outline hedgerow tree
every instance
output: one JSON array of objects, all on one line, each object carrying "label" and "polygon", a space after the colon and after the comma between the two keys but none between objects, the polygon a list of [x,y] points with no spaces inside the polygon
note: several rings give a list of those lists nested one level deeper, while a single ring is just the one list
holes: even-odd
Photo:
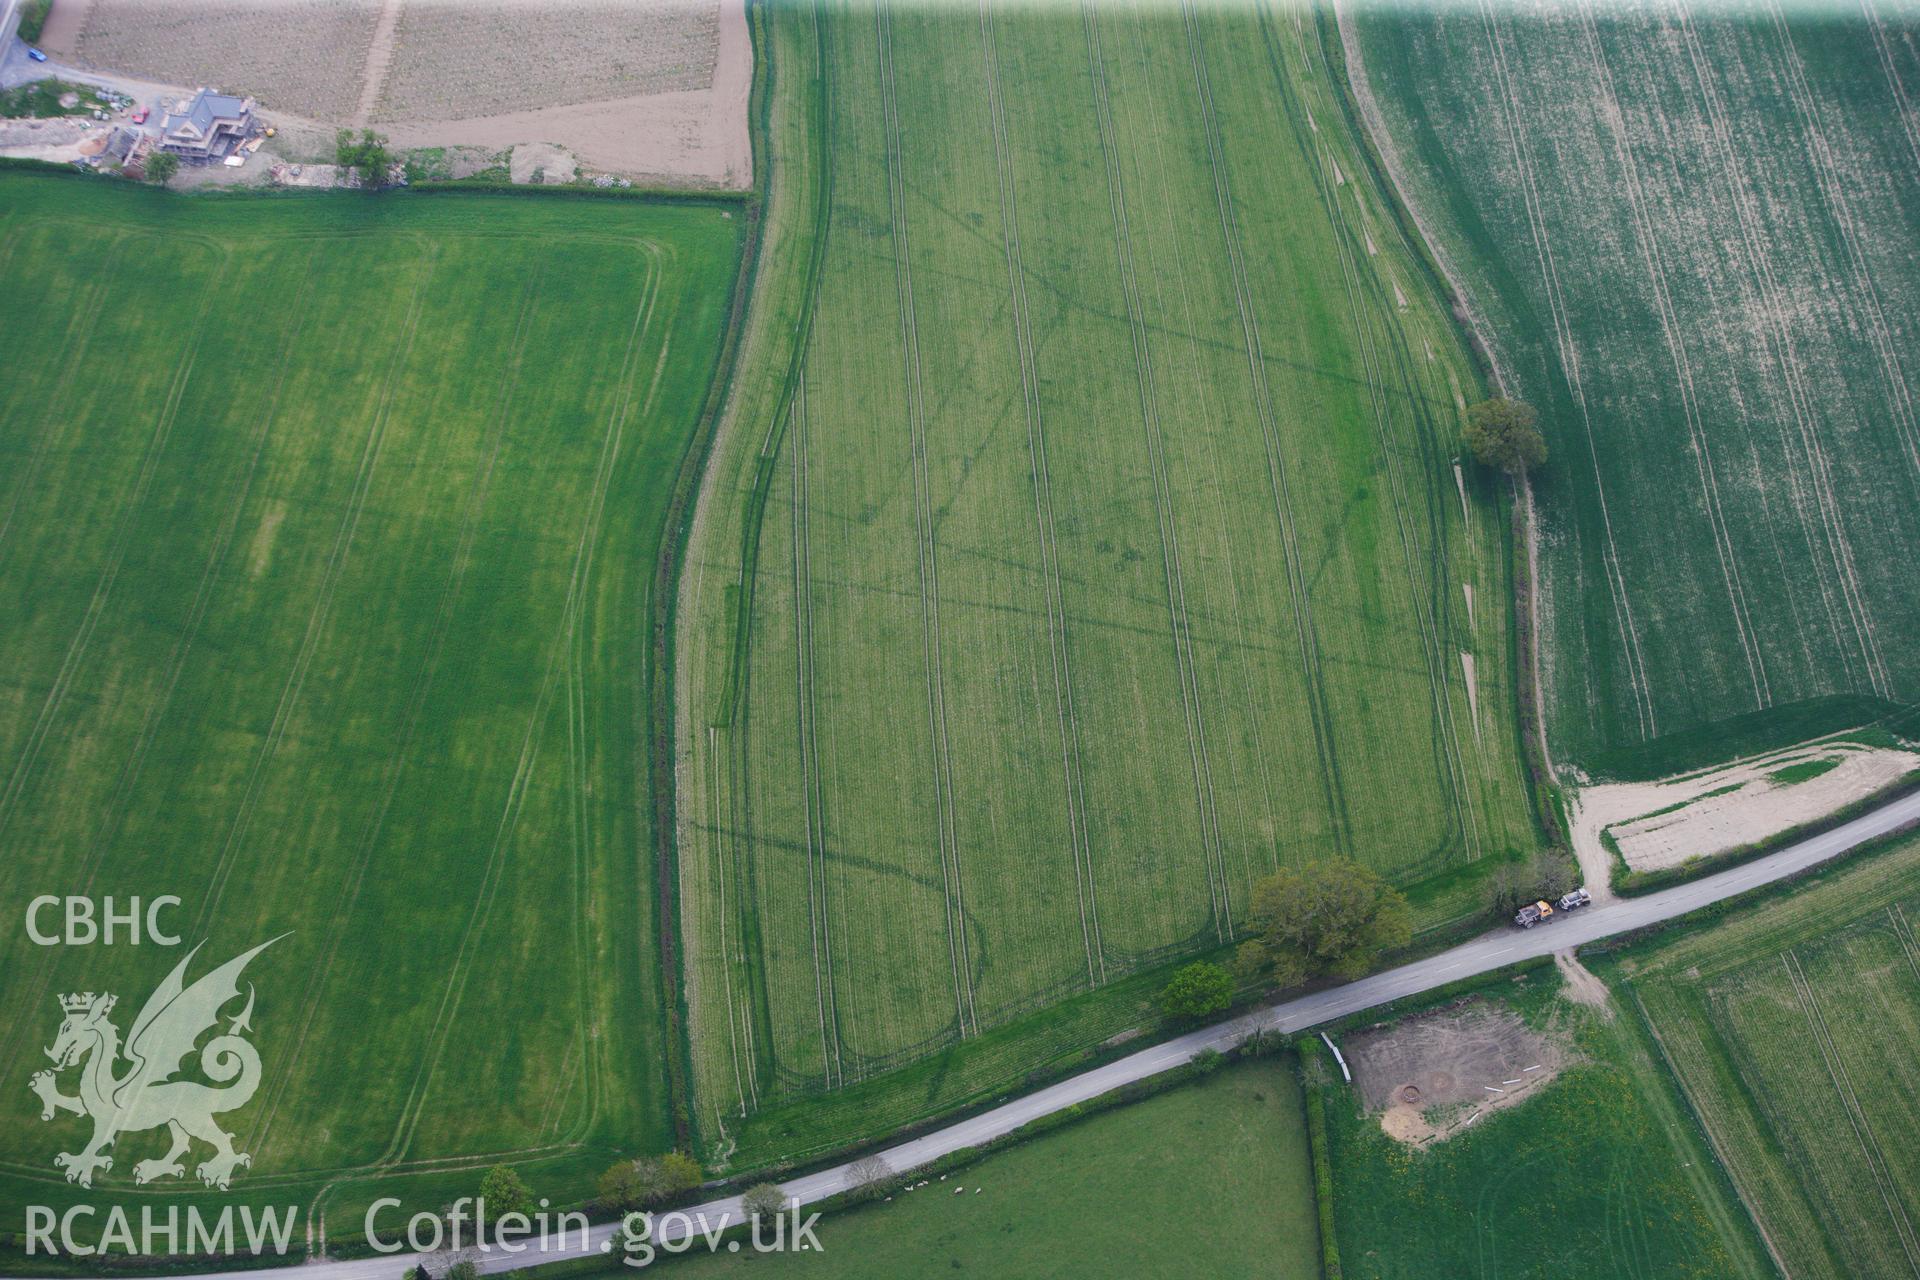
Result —
[{"label": "hedgerow tree", "polygon": [[847,1188],[853,1199],[864,1201],[876,1199],[892,1192],[897,1182],[897,1176],[888,1162],[880,1155],[871,1155],[854,1162],[849,1166],[846,1177]]},{"label": "hedgerow tree", "polygon": [[743,1209],[750,1218],[757,1219],[778,1217],[785,1210],[787,1203],[787,1196],[776,1184],[762,1183],[749,1188],[742,1196]]},{"label": "hedgerow tree", "polygon": [[1537,412],[1526,402],[1495,397],[1469,407],[1463,438],[1468,448],[1482,464],[1502,469],[1517,479],[1546,461],[1547,446],[1538,426]]},{"label": "hedgerow tree", "polygon": [[676,1151],[662,1156],[658,1162],[658,1195],[662,1198],[682,1193],[700,1185],[704,1174],[697,1161],[689,1155]]},{"label": "hedgerow tree", "polygon": [[1268,976],[1281,985],[1293,985],[1320,974],[1354,978],[1369,969],[1383,952],[1405,945],[1411,937],[1411,915],[1405,898],[1373,870],[1349,859],[1337,858],[1282,870],[1256,883],[1252,895],[1253,938],[1243,945],[1237,961],[1246,972]]},{"label": "hedgerow tree", "polygon": [[357,138],[351,129],[338,130],[336,141],[336,159],[340,167],[353,169],[359,176],[361,183],[368,188],[377,188],[386,185],[392,161],[386,138],[370,129],[362,129]]},{"label": "hedgerow tree", "polygon": [[642,1171],[642,1160],[622,1160],[609,1167],[597,1179],[596,1192],[599,1203],[607,1209],[625,1213],[646,1203],[653,1187]]},{"label": "hedgerow tree", "polygon": [[1231,975],[1219,965],[1199,960],[1177,971],[1161,993],[1159,999],[1160,1007],[1167,1016],[1176,1020],[1193,1021],[1225,1010],[1232,1001],[1233,983]]},{"label": "hedgerow tree", "polygon": [[509,1213],[529,1214],[533,1206],[533,1194],[516,1170],[504,1165],[496,1165],[485,1174],[479,1187],[479,1197],[484,1201],[486,1213],[495,1221]]},{"label": "hedgerow tree", "polygon": [[148,182],[164,186],[177,172],[179,167],[178,156],[170,152],[156,151],[147,157],[144,163],[144,175]]},{"label": "hedgerow tree", "polygon": [[1553,900],[1570,890],[1575,884],[1570,855],[1560,850],[1545,850],[1523,861],[1501,863],[1488,879],[1489,904],[1493,915],[1503,919],[1512,915],[1522,906],[1540,899]]}]

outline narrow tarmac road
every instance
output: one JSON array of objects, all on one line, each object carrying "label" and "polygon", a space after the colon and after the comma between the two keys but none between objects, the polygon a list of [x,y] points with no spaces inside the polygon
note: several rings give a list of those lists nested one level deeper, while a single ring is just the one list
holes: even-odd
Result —
[{"label": "narrow tarmac road", "polygon": [[[1920,822],[1920,792],[1900,798],[1828,832],[1801,841],[1739,867],[1653,894],[1598,905],[1530,931],[1501,929],[1447,951],[1337,987],[1305,995],[1153,1046],[881,1152],[894,1171],[904,1173],[962,1148],[977,1146],[1034,1120],[1183,1064],[1204,1050],[1226,1051],[1257,1027],[1293,1032],[1515,963],[1652,925],[1799,873],[1875,839]],[[496,1248],[474,1258],[481,1271],[489,1274],[588,1256],[615,1257],[615,1223],[593,1227],[583,1244],[577,1232],[568,1244],[510,1254]],[[345,1261],[317,1262],[298,1268],[299,1280],[399,1280],[422,1260],[411,1253]],[[693,1225],[664,1224],[656,1239],[675,1240],[742,1221],[740,1198],[732,1195],[683,1210]],[[782,1188],[802,1205],[818,1202],[847,1188],[848,1166],[840,1165],[787,1181]],[[176,1280],[287,1280],[285,1266],[172,1278]],[[397,1213],[379,1220],[388,1230],[402,1224]]]}]

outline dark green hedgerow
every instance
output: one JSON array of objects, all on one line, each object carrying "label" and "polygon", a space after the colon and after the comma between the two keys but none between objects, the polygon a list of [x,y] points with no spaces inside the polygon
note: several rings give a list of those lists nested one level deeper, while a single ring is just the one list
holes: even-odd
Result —
[{"label": "dark green hedgerow", "polygon": [[1324,1280],[1342,1280],[1343,1274],[1338,1245],[1334,1209],[1334,1183],[1327,1125],[1325,1096],[1331,1067],[1317,1037],[1304,1037],[1297,1048],[1306,1110],[1307,1126],[1318,1218]]}]

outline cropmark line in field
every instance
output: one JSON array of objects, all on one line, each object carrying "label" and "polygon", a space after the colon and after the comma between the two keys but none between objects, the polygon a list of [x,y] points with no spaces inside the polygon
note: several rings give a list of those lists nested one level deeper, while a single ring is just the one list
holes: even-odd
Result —
[{"label": "cropmark line in field", "polygon": [[[1230,881],[1226,870],[1199,680],[1187,610],[1172,482],[1165,455],[1156,383],[1135,270],[1126,195],[1102,69],[1097,61],[1093,78],[1094,100],[1115,240],[1116,262],[1128,319],[1141,416],[1162,549],[1170,627],[1179,678],[1203,853],[1207,861],[1209,894],[1216,938],[1223,942],[1234,934]],[[1097,27],[1088,27],[1090,57],[1098,58]]]},{"label": "cropmark line in field", "polygon": [[[1781,45],[1789,95],[1805,131],[1817,186],[1849,257],[1855,295],[1863,304],[1867,330],[1880,364],[1895,425],[1914,478],[1920,478],[1920,427],[1916,427],[1914,410],[1878,289],[1860,244],[1858,226],[1844,195],[1846,185],[1820,122],[1817,101],[1805,78],[1804,69],[1783,12],[1776,0],[1770,9]],[[1870,668],[1878,695],[1891,699],[1891,685],[1869,617],[1866,627]]]},{"label": "cropmark line in field", "polygon": [[131,492],[119,507],[108,554],[87,609],[73,637],[0,798],[0,835],[4,835],[41,749],[56,720],[97,627],[111,599],[138,518],[169,439],[196,360],[212,304],[231,259],[229,251],[222,246],[219,261],[203,292],[196,316],[180,354]]},{"label": "cropmark line in field", "polygon": [[1904,910],[1898,902],[1889,904],[1888,913],[1903,953],[1915,978],[1920,980],[1920,942],[1916,942],[1915,936],[1910,924],[1905,917]]},{"label": "cropmark line in field", "polygon": [[[810,158],[817,171],[801,305],[783,378],[754,463],[754,477],[742,521],[729,662],[717,710],[707,726],[707,821],[712,847],[720,979],[725,992],[730,1053],[741,1117],[758,1105],[758,1073],[742,1066],[742,1028],[747,1060],[753,1059],[753,1007],[750,1000],[736,1001],[736,979],[751,983],[765,975],[747,960],[757,945],[747,899],[752,884],[742,865],[742,835],[751,826],[744,810],[748,764],[747,694],[751,676],[752,615],[758,576],[758,551],[764,515],[780,452],[800,397],[826,251],[830,240],[834,175],[832,151],[833,75],[817,0],[808,8],[817,72],[812,96],[820,114],[813,137],[821,139]],[[715,1123],[724,1132],[724,1117],[716,1100]],[[736,925],[729,952],[728,920]],[[730,883],[734,890],[734,904],[727,903]],[[825,883],[825,854],[823,846],[821,878]],[[824,834],[824,808],[817,824]],[[833,1035],[840,1036],[837,1016]]]},{"label": "cropmark line in field", "polygon": [[803,385],[796,388],[788,436],[791,443],[792,536],[795,607],[798,747],[801,761],[809,907],[818,1018],[820,1022],[823,1077],[829,1089],[845,1081],[843,1045],[841,1040],[834,970],[831,913],[826,855],[825,797],[820,768],[815,677],[810,519],[810,488],[809,427]]},{"label": "cropmark line in field", "polygon": [[[101,826],[90,840],[77,893],[86,896],[131,810],[133,791],[144,770],[147,754],[167,713],[214,594],[223,563],[248,501],[282,396],[292,356],[304,326],[313,277],[312,260],[319,252],[315,247],[291,306],[292,323],[275,369],[265,407],[254,430],[249,457],[231,512],[215,537],[180,634],[168,659],[164,683],[145,713],[131,752],[119,771],[106,802]],[[53,972],[54,954],[46,953],[27,1007],[38,1006]],[[21,1042],[17,1040],[0,1053],[0,1078],[9,1072]]]},{"label": "cropmark line in field", "polygon": [[293,713],[313,657],[318,648],[382,452],[394,390],[415,337],[427,287],[438,261],[434,250],[415,283],[402,331],[387,368],[378,404],[369,425],[353,487],[323,573],[322,582],[299,649],[268,730],[255,756],[241,800],[230,826],[194,927],[195,936],[204,933],[219,901],[257,803],[267,765],[275,754]]},{"label": "cropmark line in field", "polygon": [[1620,565],[1591,416],[1579,370],[1579,352],[1573,338],[1540,197],[1520,117],[1519,98],[1513,86],[1494,6],[1489,0],[1479,0],[1495,76],[1500,88],[1502,122],[1515,158],[1525,210],[1540,267],[1562,372],[1580,411],[1604,534],[1603,561],[1618,629],[1624,645],[1622,652],[1643,738],[1657,737],[1658,726],[1627,585]]},{"label": "cropmark line in field", "polygon": [[[599,1034],[594,1012],[600,970],[592,961],[589,924],[597,915],[593,897],[591,796],[593,792],[587,735],[589,695],[594,691],[587,677],[586,651],[589,628],[584,594],[593,577],[600,544],[596,530],[581,579],[583,596],[567,639],[569,662],[568,776],[570,783],[570,829],[575,877],[574,947],[580,1009],[575,1033],[584,1104],[566,1140],[570,1147],[582,1142],[597,1120],[602,1100],[601,1050],[606,1042]],[[672,354],[672,332],[663,333],[652,375],[637,414],[628,415],[643,422],[650,418]],[[648,328],[665,268],[657,246],[638,241],[652,260],[652,298],[649,302]],[[557,1108],[563,1090],[571,1088],[572,1072],[554,1086],[548,1106]],[[653,583],[649,578],[642,601],[643,612],[653,609]]]},{"label": "cropmark line in field", "polygon": [[1704,503],[1732,613],[1732,618],[1749,670],[1757,710],[1771,706],[1772,698],[1764,660],[1753,632],[1752,615],[1719,496],[1717,476],[1678,317],[1668,289],[1665,256],[1648,206],[1612,73],[1604,55],[1587,0],[1580,0],[1577,9],[1581,35],[1604,96],[1605,110],[1601,113],[1615,142],[1615,150],[1626,179],[1628,206],[1652,289],[1664,340],[1672,363]]},{"label": "cropmark line in field", "polygon": [[925,418],[905,200],[901,130],[894,79],[890,0],[882,0],[876,9],[889,198],[904,351],[909,438],[914,478],[924,650],[937,822],[957,1016],[961,1035],[966,1036],[969,1023],[978,1031],[974,1000],[957,837],[940,643],[937,546],[925,436]]},{"label": "cropmark line in field", "polygon": [[[1178,281],[1190,373],[1196,392],[1195,408],[1214,486],[1222,493],[1229,491],[1229,483],[1221,469],[1218,438],[1221,422],[1208,397],[1209,380],[1202,368],[1199,332],[1181,237],[1175,235],[1166,242],[1173,256],[1173,278]],[[1245,657],[1256,645],[1252,629],[1247,625],[1239,581],[1239,562],[1232,520],[1222,518],[1220,528],[1223,544],[1224,580],[1228,593],[1243,699],[1250,710],[1258,706],[1255,681]],[[1267,842],[1268,871],[1279,868],[1278,816],[1273,798],[1272,776],[1261,726],[1264,716],[1256,710],[1246,718],[1260,780],[1261,810],[1266,830],[1273,834]],[[1109,81],[1094,0],[1083,0],[1083,16],[1095,89],[1102,110],[1111,113]],[[1140,130],[1131,100],[1123,99],[1120,114],[1129,137],[1147,137],[1155,168],[1164,173],[1168,169],[1159,129]],[[1178,225],[1172,182],[1160,182],[1161,205],[1169,225]],[[1150,82],[1145,93],[1149,116],[1159,118],[1160,107]],[[1248,865],[1248,880],[1254,876]]]},{"label": "cropmark line in field", "polygon": [[1915,111],[1908,98],[1904,85],[1899,77],[1884,25],[1872,0],[1860,0],[1860,4],[1890,91],[1916,173],[1920,171],[1920,124],[1916,123]]},{"label": "cropmark line in field", "polygon": [[437,1065],[458,1012],[477,947],[500,883],[502,869],[538,755],[540,734],[563,663],[581,618],[606,500],[632,410],[636,363],[651,321],[660,286],[661,268],[656,258],[649,263],[648,279],[636,309],[628,343],[614,384],[619,390],[609,411],[599,459],[576,546],[567,589],[542,682],[528,721],[519,758],[481,877],[477,896],[409,1094],[382,1165],[401,1157],[413,1139]]},{"label": "cropmark line in field", "polygon": [[1086,822],[1079,726],[1076,711],[1053,509],[1052,492],[1020,241],[1017,203],[989,0],[981,0],[980,15],[987,94],[998,184],[1002,232],[1035,503],[1036,533],[1040,548],[1058,732],[1060,736],[1069,845],[1074,864],[1079,914],[1090,985],[1105,982],[1105,959],[1099,931],[1097,882]]},{"label": "cropmark line in field", "polygon": [[1852,1127],[1863,1158],[1881,1196],[1890,1223],[1915,1274],[1920,1277],[1920,1245],[1916,1244],[1913,1226],[1893,1184],[1882,1149],[1864,1112],[1812,989],[1791,948],[1780,956],[1831,1082]]},{"label": "cropmark line in field", "polygon": [[[1832,482],[1832,477],[1803,370],[1781,300],[1782,292],[1773,269],[1772,256],[1763,241],[1755,197],[1736,158],[1732,130],[1706,56],[1684,0],[1678,0],[1678,18],[1699,93],[1722,165],[1741,232],[1742,248],[1761,298],[1761,311],[1768,319],[1769,353],[1777,370],[1794,418],[1804,459],[1803,468],[1823,529],[1828,554],[1868,678],[1877,685],[1870,618]],[[1854,656],[1844,641],[1826,575],[1817,576],[1833,642],[1851,680]],[[1796,477],[1791,489],[1797,514],[1811,551],[1814,541],[1807,523],[1802,487]],[[1783,429],[1781,446],[1791,456],[1793,448]]]},{"label": "cropmark line in field", "polygon": [[1287,467],[1280,445],[1265,367],[1265,360],[1225,164],[1207,71],[1202,57],[1192,1],[1182,0],[1182,11],[1223,241],[1228,261],[1256,409],[1268,464],[1268,478],[1282,541],[1290,599],[1308,703],[1336,847],[1350,851],[1352,845],[1320,663],[1319,644],[1293,518]]},{"label": "cropmark line in field", "polygon": [[537,304],[543,264],[535,266],[522,290],[516,322],[487,430],[487,451],[475,475],[462,516],[461,534],[429,633],[427,652],[409,694],[400,729],[383,771],[382,784],[354,852],[352,875],[332,919],[333,927],[317,964],[311,966],[296,1034],[273,1074],[276,1082],[254,1126],[247,1146],[258,1153],[265,1149],[277,1111],[304,1052],[328,977],[363,887],[372,858],[407,761],[429,691],[432,687],[476,538],[480,514],[485,504],[523,361],[526,341]]},{"label": "cropmark line in field", "polygon": [[44,398],[45,408],[32,438],[39,442],[22,474],[18,478],[9,498],[4,518],[0,518],[0,547],[4,546],[23,497],[31,490],[45,456],[63,439],[70,417],[62,415],[56,424],[55,415],[66,400],[66,391],[87,361],[88,351],[102,313],[110,281],[115,277],[121,250],[129,237],[123,232],[115,235],[100,258],[99,273],[87,288],[83,302],[73,309],[73,317],[61,346],[64,362],[54,388]]},{"label": "cropmark line in field", "polygon": [[[1400,544],[1411,604],[1421,638],[1432,708],[1440,738],[1440,750],[1456,820],[1470,860],[1477,860],[1481,851],[1478,822],[1466,784],[1466,767],[1447,687],[1447,658],[1416,569],[1424,558],[1409,523],[1405,482],[1395,458],[1387,405],[1386,370],[1369,319],[1355,237],[1341,216],[1336,184],[1330,176],[1337,171],[1337,159],[1315,129],[1301,137],[1296,123],[1295,134],[1303,149],[1315,152],[1315,182],[1336,248],[1350,317],[1365,376],[1369,407]],[[1294,104],[1282,68],[1269,7],[1260,5],[1260,21],[1280,100]],[[1382,326],[1389,329],[1395,323],[1376,276],[1373,293]],[[1311,54],[1296,26],[1301,62],[1311,67]],[[1402,357],[1399,370],[1407,379],[1410,393],[1413,379]],[[1356,217],[1361,212],[1356,182]],[[1435,558],[1445,547],[1435,546]]]},{"label": "cropmark line in field", "polygon": [[[1830,143],[1820,121],[1818,100],[1806,80],[1804,67],[1778,0],[1774,0],[1771,13],[1781,42],[1789,96],[1803,122],[1821,196],[1845,246],[1853,270],[1856,295],[1863,299],[1869,334],[1887,385],[1888,400],[1910,468],[1920,477],[1920,427],[1916,425],[1914,407],[1874,275],[1860,242],[1859,225],[1845,196],[1849,184],[1841,174]],[[1903,128],[1910,126],[1905,113],[1901,112]]]}]

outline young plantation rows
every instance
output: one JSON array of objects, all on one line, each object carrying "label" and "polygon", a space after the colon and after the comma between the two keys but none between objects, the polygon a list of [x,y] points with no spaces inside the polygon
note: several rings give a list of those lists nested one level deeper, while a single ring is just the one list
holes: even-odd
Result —
[{"label": "young plantation rows", "polygon": [[[1322,29],[1311,16],[1277,9],[852,7],[775,11],[774,184],[756,325],[689,551],[679,621],[681,900],[695,1104],[703,1134],[722,1151],[742,1117],[781,1099],[848,1088],[1177,955],[1229,943],[1246,927],[1250,885],[1278,865],[1347,853],[1412,887],[1428,927],[1477,909],[1475,865],[1534,843],[1518,763],[1509,657],[1506,510],[1495,484],[1453,463],[1462,410],[1475,378],[1350,133]],[[938,1081],[902,1108],[937,1104]]]},{"label": "young plantation rows", "polygon": [[1554,453],[1541,483],[1548,719],[1557,755],[1573,760],[1731,718],[1839,695],[1908,703],[1920,696],[1919,602],[1910,571],[1920,530],[1920,418],[1915,408],[1920,214],[1920,46],[1910,10],[1871,0],[1829,19],[1766,3],[1693,12],[1685,0],[1598,8],[1585,2],[1526,15],[1505,4],[1445,6],[1420,15],[1381,10],[1352,18],[1347,31],[1409,190],[1492,335],[1506,380],[1541,409]]}]

